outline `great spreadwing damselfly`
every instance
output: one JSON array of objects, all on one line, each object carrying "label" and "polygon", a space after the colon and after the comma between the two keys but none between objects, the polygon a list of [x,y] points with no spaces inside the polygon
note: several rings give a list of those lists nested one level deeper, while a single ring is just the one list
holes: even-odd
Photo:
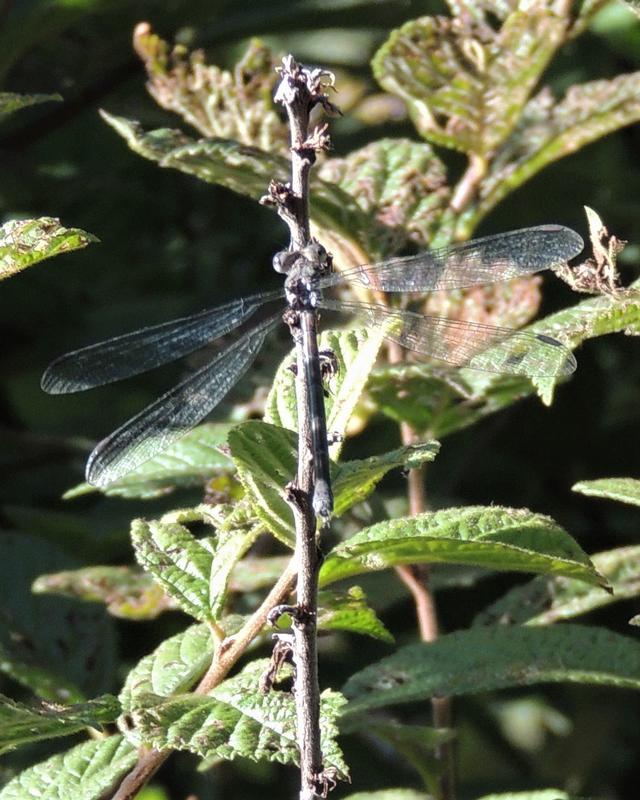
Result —
[{"label": "great spreadwing damselfly", "polygon": [[[116,481],[168,447],[206,417],[215,408],[251,365],[269,333],[285,318],[295,315],[300,322],[320,308],[363,317],[368,325],[383,327],[387,338],[422,355],[452,364],[502,374],[559,377],[575,371],[576,363],[572,353],[563,344],[546,335],[456,319],[425,315],[389,306],[325,298],[323,291],[348,284],[359,284],[379,292],[417,293],[459,289],[506,281],[546,269],[564,266],[584,248],[582,238],[572,230],[559,225],[543,225],[481,238],[438,249],[333,273],[330,259],[320,245],[311,245],[299,253],[287,253],[274,260],[275,269],[287,273],[283,289],[247,296],[199,313],[128,333],[73,351],[55,360],[43,374],[42,389],[54,395],[87,390],[139,374],[188,355],[240,327],[261,308],[277,307],[223,350],[95,446],[86,466],[86,481],[100,488]],[[320,517],[328,517],[332,509],[323,389],[316,342],[307,341],[304,324],[298,326],[303,340],[310,409],[315,486],[313,508]]]}]

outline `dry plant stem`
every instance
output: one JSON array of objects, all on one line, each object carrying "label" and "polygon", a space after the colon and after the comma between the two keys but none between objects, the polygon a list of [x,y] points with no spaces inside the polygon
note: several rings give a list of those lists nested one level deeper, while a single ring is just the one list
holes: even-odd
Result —
[{"label": "dry plant stem", "polygon": [[[221,682],[243,654],[251,642],[267,623],[267,616],[273,607],[286,601],[295,584],[296,576],[295,559],[292,559],[283,573],[259,607],[236,635],[217,649],[209,669],[194,691],[198,694],[206,694]],[[111,800],[132,800],[169,757],[173,751],[141,748],[137,764],[121,783]]]},{"label": "dry plant stem", "polygon": [[[437,611],[434,597],[429,587],[429,569],[427,565],[408,565],[396,567],[396,571],[399,577],[408,588],[414,600],[421,641],[430,642],[436,640],[439,634]],[[436,755],[444,768],[440,782],[440,800],[454,800],[455,794],[452,748],[448,742],[436,749]],[[409,470],[408,483],[408,496],[410,513],[413,517],[426,511],[426,498],[424,488],[424,467]],[[431,701],[433,725],[438,728],[446,728],[451,726],[451,706],[449,698],[441,697],[433,697]],[[416,443],[418,437],[408,423],[401,423],[401,437],[404,445],[408,446]],[[390,363],[400,363],[405,359],[402,349],[397,343],[388,342]]]},{"label": "dry plant stem", "polygon": [[452,198],[450,202],[450,206],[452,210],[459,214],[465,209],[474,197],[478,187],[487,172],[488,164],[486,160],[477,154],[471,153],[469,156],[469,163],[467,168],[457,184]]},{"label": "dry plant stem", "polygon": [[[299,330],[294,332],[297,365],[296,392],[298,423],[298,466],[296,483],[290,494],[289,501],[293,512],[296,531],[296,547],[295,556],[298,570],[297,595],[297,614],[293,622],[294,639],[295,693],[298,744],[300,752],[300,800],[311,800],[316,797],[323,766],[320,738],[320,710],[316,632],[319,555],[316,538],[316,520],[312,505],[314,482],[311,423],[309,410],[308,383],[305,375],[306,363],[301,336],[303,328],[308,341],[316,346],[316,316],[314,311],[302,311],[299,315]],[[322,87],[309,85],[310,72],[299,67],[290,57],[283,59],[282,78],[276,97],[286,108],[291,134],[291,184],[288,214],[282,215],[290,229],[290,252],[300,251],[310,244],[309,203],[309,172],[315,160],[315,152],[309,138],[309,115],[318,98],[313,91]]]}]

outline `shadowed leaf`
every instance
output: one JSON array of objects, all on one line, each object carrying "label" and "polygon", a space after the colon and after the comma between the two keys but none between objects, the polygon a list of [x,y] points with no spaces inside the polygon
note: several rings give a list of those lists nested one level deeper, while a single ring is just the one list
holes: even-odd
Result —
[{"label": "shadowed leaf", "polygon": [[451,696],[490,691],[514,686],[566,682],[634,689],[640,689],[640,642],[600,628],[566,624],[561,626],[546,628],[532,628],[512,626],[478,627],[443,636],[435,642],[411,645],[351,676],[345,686],[344,691],[349,700],[344,714],[356,714],[394,704],[424,700],[434,695]]},{"label": "shadowed leaf", "polygon": [[525,584],[513,588],[505,595],[480,613],[474,620],[474,624],[486,624],[505,623],[509,624],[546,625],[579,616],[598,608],[640,595],[640,546],[629,546],[596,554],[591,557],[594,567],[606,580],[612,590],[608,592],[599,587],[590,585],[582,581],[563,577],[540,576]]},{"label": "shadowed leaf", "polygon": [[103,602],[111,615],[125,619],[140,620],[154,619],[165,611],[178,608],[174,602],[153,579],[152,575],[126,567],[96,566],[38,576],[32,587],[34,594],[56,594],[91,602]]},{"label": "shadowed leaf", "polygon": [[62,703],[81,702],[88,695],[103,691],[111,683],[115,651],[113,623],[100,608],[83,604],[64,598],[53,599],[32,595],[31,584],[40,574],[69,566],[69,559],[56,548],[39,538],[25,534],[3,533],[0,543],[0,671],[45,700]]},{"label": "shadowed leaf", "polygon": [[23,108],[42,103],[54,101],[59,103],[64,99],[58,94],[19,94],[11,92],[0,92],[0,119],[10,115]]}]

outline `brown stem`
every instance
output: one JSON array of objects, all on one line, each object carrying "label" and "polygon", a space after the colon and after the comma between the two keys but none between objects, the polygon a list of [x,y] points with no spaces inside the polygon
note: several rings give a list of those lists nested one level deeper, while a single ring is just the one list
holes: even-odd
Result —
[{"label": "brown stem", "polygon": [[[289,501],[294,517],[296,532],[295,556],[298,570],[296,614],[293,619],[297,735],[300,754],[300,800],[312,800],[323,791],[323,762],[320,731],[320,695],[317,658],[317,606],[318,574],[320,565],[313,500],[315,473],[313,459],[309,364],[316,365],[318,372],[315,379],[320,380],[317,346],[316,314],[314,309],[302,309],[298,314],[292,329],[296,350],[296,394],[298,425],[298,465],[296,481],[289,493]],[[290,253],[299,252],[311,244],[309,213],[309,174],[315,159],[315,151],[327,144],[321,131],[311,135],[309,129],[309,116],[312,108],[324,98],[321,73],[304,69],[289,56],[282,60],[281,81],[275,96],[287,112],[291,134],[291,182],[284,205],[279,209],[290,230]]]},{"label": "brown stem", "polygon": [[[286,600],[294,587],[296,574],[295,559],[292,559],[283,573],[259,607],[236,635],[217,649],[214,655],[211,666],[194,691],[198,694],[206,694],[221,682],[243,654],[250,643],[266,624],[268,615],[273,607],[282,603]],[[132,800],[174,751],[141,748],[137,764],[121,783],[111,800]]]},{"label": "brown stem", "polygon": [[[396,567],[396,572],[413,597],[421,640],[427,642],[435,641],[439,634],[439,630],[435,600],[429,586],[429,566],[424,565],[405,565]],[[440,784],[440,800],[455,800],[455,793],[452,748],[446,743],[436,749],[436,755],[443,768]],[[425,512],[427,506],[424,485],[424,467],[409,470],[408,483],[408,495],[410,515],[415,516]],[[438,728],[451,727],[451,704],[449,698],[433,697],[431,701],[433,725]],[[415,432],[408,423],[401,423],[400,429],[402,441],[405,446],[415,444],[418,438]],[[388,342],[389,359],[390,363],[400,363],[405,359],[402,349],[396,342]]]}]

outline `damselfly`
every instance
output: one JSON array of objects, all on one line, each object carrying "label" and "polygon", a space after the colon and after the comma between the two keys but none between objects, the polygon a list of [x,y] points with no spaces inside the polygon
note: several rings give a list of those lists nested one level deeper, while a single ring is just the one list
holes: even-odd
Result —
[{"label": "damselfly", "polygon": [[[319,308],[364,316],[368,324],[384,327],[386,337],[418,353],[459,366],[506,374],[555,377],[570,374],[577,365],[571,352],[558,341],[546,335],[460,320],[424,315],[383,305],[340,301],[323,297],[323,290],[352,282],[383,292],[424,292],[459,289],[508,280],[564,264],[583,250],[583,239],[569,228],[548,224],[482,238],[410,256],[391,259],[338,272],[330,272],[330,261],[319,244],[273,261],[277,270],[287,272],[284,289],[248,296],[190,316],[137,330],[69,353],[55,360],[45,371],[41,386],[47,393],[62,394],[86,390],[139,374],[187,355],[240,327],[261,308],[279,301],[279,311],[260,321],[225,349],[99,443],[88,458],[86,481],[100,488],[114,482],[172,444],[210,413],[248,369],[270,332],[282,321],[283,301],[290,314],[316,313]],[[333,508],[328,474],[329,469],[320,367],[310,363],[309,377],[315,477],[314,508],[319,515],[327,517]],[[305,351],[310,362],[318,358],[316,342]]]}]

